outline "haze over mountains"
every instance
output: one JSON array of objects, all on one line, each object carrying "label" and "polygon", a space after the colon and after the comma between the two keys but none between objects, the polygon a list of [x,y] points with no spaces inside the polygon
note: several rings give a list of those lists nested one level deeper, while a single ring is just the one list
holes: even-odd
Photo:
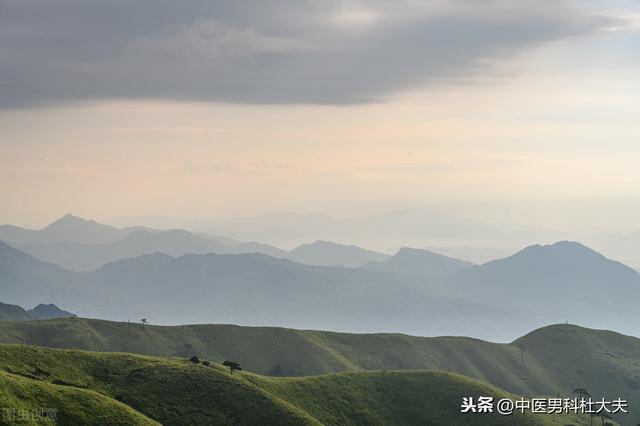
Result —
[{"label": "haze over mountains", "polygon": [[[392,256],[365,249],[322,241],[302,246],[289,252],[269,246],[177,230],[169,231],[135,228],[119,229],[69,216],[38,232],[9,228],[9,234],[21,236],[23,243],[0,244],[0,301],[27,306],[48,301],[83,316],[120,320],[147,318],[156,323],[169,324],[212,322],[279,326],[361,332],[402,332],[420,335],[469,335],[495,340],[508,340],[531,329],[553,322],[567,321],[593,327],[605,327],[637,335],[638,290],[640,286],[640,274],[577,243],[563,242],[547,246],[533,245],[507,258],[476,266],[468,262],[424,250],[404,248]],[[100,266],[91,272],[76,272],[39,259],[21,251],[17,246],[49,260],[56,259],[79,270],[92,270],[87,265]],[[70,238],[53,233],[50,229],[68,229]],[[296,262],[273,256],[294,258]],[[51,241],[55,234],[62,241]],[[71,229],[77,223],[81,231]],[[108,240],[126,234],[120,240]]]},{"label": "haze over mountains", "polygon": [[39,230],[34,230],[26,229],[10,225],[0,225],[0,240],[13,242],[19,244],[39,243],[43,244],[65,242],[71,242],[89,244],[93,244],[113,242],[125,237],[134,227],[121,229],[99,223],[92,220],[86,220],[71,214],[67,214],[44,228]]},{"label": "haze over mountains", "polygon": [[[462,259],[479,264],[505,257],[529,245],[548,244],[561,240],[581,241],[593,248],[632,267],[640,267],[640,232],[625,234],[573,234],[561,231],[509,224],[488,224],[456,218],[426,210],[394,212],[362,218],[337,220],[325,215],[275,214],[252,218],[242,218],[224,222],[207,222],[147,219],[157,228],[141,226],[130,219],[119,221],[130,226],[118,228],[68,214],[40,230],[25,229],[10,225],[0,225],[0,239],[39,258],[76,270],[93,270],[112,261],[157,251],[177,255],[192,253],[246,253],[257,252],[310,264],[354,266],[371,261],[380,261],[387,253],[394,253],[401,247],[425,248],[450,257]],[[360,245],[361,252],[352,260],[344,254],[353,249],[353,243]],[[184,229],[173,229],[170,225],[183,225]],[[163,235],[151,236],[162,232],[169,232]],[[279,247],[293,247],[290,251]],[[337,240],[348,244],[335,244]]]},{"label": "haze over mountains", "polygon": [[90,221],[68,214],[41,230],[29,230],[7,225],[0,227],[0,239],[23,251],[43,260],[77,271],[91,271],[113,261],[159,252],[175,256],[192,253],[199,254],[213,253],[222,254],[261,253],[278,258],[287,258],[304,263],[319,265],[359,266],[370,261],[385,259],[387,255],[353,246],[348,246],[322,241],[303,245],[288,252],[273,246],[256,242],[243,242],[230,238],[190,232],[183,230],[159,230],[137,226],[120,229]]},{"label": "haze over mountains", "polygon": [[[121,320],[147,318],[156,323],[172,324],[189,323],[233,323],[251,325],[272,325],[365,332],[382,331],[402,331],[417,334],[462,334],[466,329],[483,336],[483,326],[500,323],[517,316],[515,311],[462,300],[451,300],[431,293],[429,289],[406,277],[351,268],[304,265],[259,254],[222,255],[210,254],[203,255],[191,254],[176,258],[159,253],[118,261],[90,273],[68,271],[25,254],[4,244],[0,253],[0,299],[8,303],[28,305],[39,298],[64,306],[82,316]],[[519,320],[512,322],[515,332],[533,322]],[[508,329],[499,338],[511,336]]]},{"label": "haze over mountains", "polygon": [[626,233],[579,233],[528,225],[505,223],[489,223],[457,217],[430,210],[422,209],[396,211],[361,217],[337,219],[321,214],[282,213],[251,217],[244,217],[223,221],[192,221],[158,216],[118,219],[111,221],[124,227],[144,223],[163,229],[176,227],[195,230],[215,235],[223,235],[241,240],[254,240],[282,247],[293,247],[319,240],[340,241],[387,253],[395,252],[399,247],[426,248],[445,255],[477,263],[483,263],[509,255],[526,246],[538,244],[549,244],[557,241],[568,240],[580,241],[591,247],[631,266],[640,267],[640,231]]}]

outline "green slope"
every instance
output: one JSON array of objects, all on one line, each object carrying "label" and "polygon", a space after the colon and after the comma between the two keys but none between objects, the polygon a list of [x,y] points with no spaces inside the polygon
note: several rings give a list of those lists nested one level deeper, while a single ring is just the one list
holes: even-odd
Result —
[{"label": "green slope", "polygon": [[377,370],[433,370],[453,372],[478,379],[519,395],[561,395],[569,398],[573,389],[586,387],[594,397],[621,398],[629,400],[632,410],[631,415],[617,419],[631,425],[640,422],[640,411],[632,408],[640,405],[640,339],[606,331],[590,330],[574,326],[556,325],[537,330],[511,344],[496,344],[463,337],[422,338],[396,334],[353,334],[257,327],[243,327],[227,325],[203,325],[164,327],[81,319],[64,319],[38,322],[0,322],[0,342],[100,351],[117,351],[162,356],[197,356],[214,361],[229,359],[237,360],[246,370],[269,375],[301,376],[350,371]]},{"label": "green slope", "polygon": [[[43,402],[38,399],[40,388],[47,387],[53,398],[44,406],[58,408],[58,416],[61,424],[144,424],[149,423],[141,413],[164,424],[180,425],[207,424],[260,424],[261,419],[277,419],[277,424],[288,425],[313,424],[304,413],[272,397],[260,388],[245,380],[238,374],[231,376],[220,368],[195,365],[186,360],[156,358],[117,353],[109,354],[62,350],[15,345],[0,345],[0,371],[4,372],[12,386],[16,378],[27,392],[22,392],[10,400],[5,393],[5,385],[0,390],[0,398],[5,406],[12,407],[11,402],[40,408]],[[75,395],[82,393],[96,395],[106,401],[103,405],[103,412],[113,417],[100,421],[98,417],[77,422],[78,416],[66,416],[77,411]],[[140,417],[138,422],[133,416],[129,421],[121,422],[109,409],[111,405],[123,407]],[[87,405],[84,416],[93,416],[90,412],[92,405]]]},{"label": "green slope", "polygon": [[331,425],[476,425],[573,425],[589,424],[589,420],[584,416],[569,415],[555,416],[548,415],[518,414],[503,416],[497,413],[468,414],[460,412],[460,404],[463,397],[491,396],[495,399],[516,397],[485,383],[452,373],[427,371],[404,371],[400,372],[365,372],[295,378],[268,378],[253,376],[247,377],[279,398],[289,401],[292,405],[299,407],[324,424]]},{"label": "green slope", "polygon": [[586,417],[522,414],[508,417],[492,414],[460,414],[460,403],[463,396],[483,396],[506,397],[510,395],[490,385],[454,374],[433,372],[382,372],[352,373],[301,378],[270,378],[248,373],[230,374],[220,366],[195,364],[187,360],[149,357],[117,353],[108,354],[32,347],[19,345],[0,345],[0,399],[5,407],[33,409],[39,407],[57,408],[58,424],[69,425],[91,424],[126,425],[140,425],[155,424],[152,419],[164,424],[179,425],[396,425],[510,425],[542,425],[588,424]]},{"label": "green slope", "polygon": [[[94,391],[56,384],[1,371],[0,376],[0,399],[4,410],[0,419],[0,424],[42,424],[46,416],[56,419],[58,424],[65,425],[99,424],[120,425],[157,425],[158,423],[125,405],[113,399]],[[28,416],[25,420],[25,409]]]}]

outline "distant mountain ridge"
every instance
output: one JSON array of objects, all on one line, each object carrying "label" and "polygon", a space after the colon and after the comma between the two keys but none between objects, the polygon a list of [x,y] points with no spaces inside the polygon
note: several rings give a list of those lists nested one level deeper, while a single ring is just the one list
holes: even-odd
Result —
[{"label": "distant mountain ridge", "polygon": [[0,240],[13,242],[19,244],[40,243],[73,242],[87,244],[94,244],[112,242],[125,237],[129,231],[120,229],[93,221],[84,219],[69,213],[40,230],[33,230],[7,225],[0,225]]},{"label": "distant mountain ridge", "polygon": [[25,320],[29,320],[33,319],[31,315],[20,306],[11,304],[0,303],[0,320],[20,321]]},{"label": "distant mountain ridge", "polygon": [[396,254],[389,258],[378,262],[370,262],[361,266],[361,268],[374,271],[387,272],[408,276],[417,279],[423,279],[439,275],[445,275],[474,265],[473,263],[439,254],[428,250],[408,248],[405,247],[399,250]]},{"label": "distant mountain ridge", "polygon": [[67,318],[76,317],[76,315],[70,312],[61,309],[54,304],[40,304],[34,308],[27,311],[34,319],[43,320],[62,318]]},{"label": "distant mountain ridge", "polygon": [[538,313],[553,322],[570,321],[623,331],[632,334],[640,334],[631,324],[637,323],[640,306],[640,274],[622,263],[614,261],[577,242],[563,241],[549,245],[536,245],[528,247],[509,257],[458,271],[446,277],[440,288],[442,292],[453,297],[467,295],[480,302],[489,302],[501,306],[506,306]]},{"label": "distant mountain ridge", "polygon": [[[0,240],[0,298],[3,302],[25,306],[35,306],[45,300],[60,306],[70,307],[71,311],[94,302],[95,292],[90,286],[90,282],[85,275],[65,269],[57,265],[42,261],[32,256],[14,248]],[[71,306],[68,301],[75,303]]]},{"label": "distant mountain ridge", "polygon": [[[362,332],[385,331],[411,331],[423,334],[442,332],[458,334],[467,327],[481,333],[482,324],[502,321],[516,314],[507,308],[487,307],[463,300],[445,300],[409,279],[388,274],[349,268],[305,265],[260,254],[222,255],[185,255],[175,258],[159,253],[111,263],[88,275],[97,288],[106,288],[124,298],[115,304],[124,307],[129,299],[137,302],[132,308],[148,318],[159,318],[166,323],[190,323],[217,322],[242,324],[290,326]],[[185,311],[175,310],[173,306],[189,306]],[[476,318],[476,322],[470,324],[470,318]]]},{"label": "distant mountain ridge", "polygon": [[20,306],[2,303],[0,303],[0,320],[9,321],[40,320],[75,317],[75,315],[69,312],[62,310],[53,304],[41,304],[35,307],[34,309],[26,310]]},{"label": "distant mountain ridge", "polygon": [[93,221],[80,218],[71,214],[67,214],[41,230],[28,230],[8,225],[0,226],[0,238],[13,246],[42,260],[77,271],[90,271],[114,261],[156,252],[162,252],[175,256],[191,253],[203,254],[208,253],[238,253],[261,252],[276,257],[286,257],[287,252],[276,247],[255,242],[243,242],[228,238],[194,233],[183,230],[159,230],[137,226],[120,229]]},{"label": "distant mountain ridge", "polygon": [[22,305],[35,304],[44,299],[66,307],[78,315],[120,320],[135,318],[145,318],[166,324],[216,322],[252,325],[272,325],[368,332],[379,331],[403,331],[415,334],[460,334],[466,331],[481,336],[489,324],[503,322],[515,316],[520,319],[509,322],[511,330],[497,338],[507,338],[537,321],[522,316],[507,307],[501,308],[464,300],[450,300],[434,294],[423,284],[419,285],[410,279],[389,274],[350,268],[305,265],[260,254],[192,254],[174,257],[158,253],[113,262],[91,273],[73,272],[39,260],[6,245],[0,245],[0,300]]},{"label": "distant mountain ridge", "polygon": [[[166,324],[216,322],[249,325],[268,325],[362,332],[385,331],[422,335],[445,334],[464,334],[499,340],[509,339],[527,329],[535,328],[550,322],[571,321],[594,327],[604,327],[640,335],[636,321],[639,299],[635,296],[640,286],[640,274],[577,243],[562,242],[549,246],[532,246],[508,258],[482,265],[467,267],[448,274],[420,278],[386,271],[307,265],[259,254],[191,254],[174,257],[158,253],[113,262],[91,273],[75,273],[41,261],[7,246],[0,245],[0,300],[10,303],[33,305],[45,299],[64,306],[81,315],[111,319],[146,318]],[[495,334],[497,324],[502,334]]]},{"label": "distant mountain ridge", "polygon": [[357,267],[369,262],[381,261],[388,258],[388,255],[352,245],[343,245],[328,241],[319,240],[313,243],[301,245],[287,253],[286,258],[296,262],[312,265],[316,265],[333,266],[338,265],[352,267]]},{"label": "distant mountain ridge", "polygon": [[278,258],[287,258],[298,262],[312,265],[341,266],[359,266],[369,261],[386,259],[387,255],[353,246],[348,246],[326,241],[319,241],[297,247],[289,252],[273,246],[257,242],[244,242],[225,237],[214,236],[177,229],[171,230],[159,230],[141,227],[132,227],[120,229],[83,219],[69,214],[40,231],[26,230],[8,225],[0,227],[0,240],[5,240],[18,249],[45,261],[77,271],[93,271],[110,262],[157,252],[161,252],[174,256],[180,256],[186,254],[228,254],[261,253]]}]

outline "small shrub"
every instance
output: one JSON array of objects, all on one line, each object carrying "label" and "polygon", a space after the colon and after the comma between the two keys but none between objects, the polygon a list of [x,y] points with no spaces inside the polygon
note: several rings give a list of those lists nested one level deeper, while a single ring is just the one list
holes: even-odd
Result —
[{"label": "small shrub", "polygon": [[229,367],[231,375],[235,371],[241,371],[242,369],[239,364],[239,363],[232,361],[228,361],[228,360],[223,362],[223,365]]}]

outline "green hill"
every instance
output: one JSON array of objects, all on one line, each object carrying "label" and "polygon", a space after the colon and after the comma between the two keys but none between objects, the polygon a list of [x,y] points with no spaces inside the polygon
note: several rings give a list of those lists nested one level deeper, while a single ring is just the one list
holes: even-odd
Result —
[{"label": "green hill", "polygon": [[570,395],[573,389],[586,387],[594,397],[621,398],[629,400],[633,412],[623,420],[630,425],[640,422],[640,414],[632,408],[640,403],[640,339],[611,332],[586,329],[575,326],[557,325],[539,329],[510,344],[498,344],[462,337],[426,338],[395,334],[352,334],[259,327],[244,327],[228,325],[196,325],[169,327],[122,323],[77,318],[34,322],[0,322],[0,342],[97,351],[125,352],[168,357],[189,357],[193,355],[213,361],[236,360],[247,370],[264,375],[281,376],[304,376],[353,371],[378,370],[433,370],[457,373],[483,381],[519,395]]},{"label": "green hill", "polygon": [[19,345],[0,345],[0,399],[5,407],[33,410],[43,407],[56,408],[58,425],[96,424],[123,425],[149,425],[157,423],[179,425],[205,424],[220,425],[437,425],[445,424],[476,425],[543,425],[588,424],[586,417],[522,414],[506,417],[495,414],[460,414],[460,404],[463,396],[483,396],[506,397],[510,395],[490,385],[451,373],[418,371],[352,373],[301,378],[269,378],[249,373],[230,373],[220,366],[195,364],[185,359],[171,359],[116,353],[109,354],[42,348]]}]

